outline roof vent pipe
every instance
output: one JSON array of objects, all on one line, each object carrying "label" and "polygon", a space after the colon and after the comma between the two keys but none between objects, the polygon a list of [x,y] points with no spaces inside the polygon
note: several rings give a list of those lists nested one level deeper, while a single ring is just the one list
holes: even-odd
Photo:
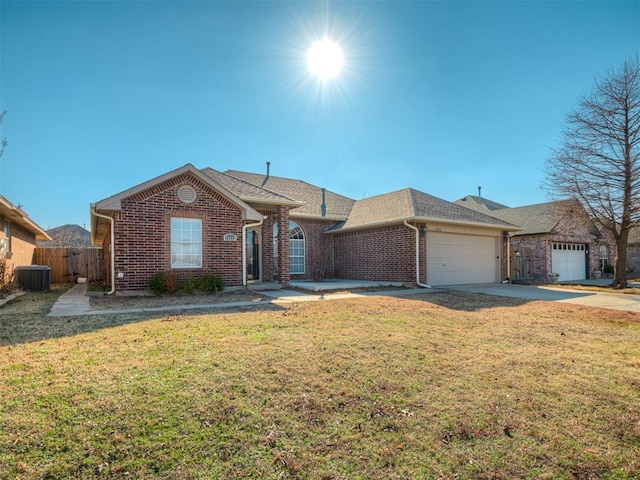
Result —
[{"label": "roof vent pipe", "polygon": [[262,186],[264,186],[268,180],[270,175],[270,168],[271,162],[267,161],[266,163],[267,169],[266,175],[261,185]]},{"label": "roof vent pipe", "polygon": [[482,198],[481,193],[481,188],[483,187],[479,186],[478,187],[478,197],[481,198]]},{"label": "roof vent pipe", "polygon": [[321,212],[321,216],[324,217],[326,216],[326,190],[325,188],[321,188],[322,195]]}]

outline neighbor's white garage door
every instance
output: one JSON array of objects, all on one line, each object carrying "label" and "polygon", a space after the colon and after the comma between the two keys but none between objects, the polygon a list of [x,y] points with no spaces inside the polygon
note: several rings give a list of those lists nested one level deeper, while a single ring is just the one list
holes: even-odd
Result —
[{"label": "neighbor's white garage door", "polygon": [[574,280],[586,279],[586,251],[585,244],[553,243],[552,250],[552,273],[559,273],[559,281]]},{"label": "neighbor's white garage door", "polygon": [[498,237],[435,232],[429,231],[427,235],[427,283],[431,285],[445,285],[487,283],[495,283],[499,281]]}]

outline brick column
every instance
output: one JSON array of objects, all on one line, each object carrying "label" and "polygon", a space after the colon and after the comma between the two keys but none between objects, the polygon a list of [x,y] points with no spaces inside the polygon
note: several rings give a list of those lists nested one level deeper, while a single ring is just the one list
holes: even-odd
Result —
[{"label": "brick column", "polygon": [[284,206],[279,206],[278,209],[277,219],[278,223],[278,265],[279,283],[284,286],[288,286],[290,283],[290,247],[289,224],[289,208]]}]

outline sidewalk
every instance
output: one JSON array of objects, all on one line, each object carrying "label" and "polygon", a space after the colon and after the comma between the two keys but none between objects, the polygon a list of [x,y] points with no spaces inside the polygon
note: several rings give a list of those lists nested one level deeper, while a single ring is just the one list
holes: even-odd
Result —
[{"label": "sidewalk", "polygon": [[376,296],[391,296],[395,297],[416,294],[426,294],[447,291],[460,291],[470,293],[519,298],[527,300],[538,300],[569,303],[602,308],[640,313],[640,295],[594,292],[555,288],[551,286],[504,284],[467,285],[442,287],[433,289],[411,288],[334,293],[321,291],[315,292],[282,289],[257,291],[255,292],[269,298],[261,301],[169,306],[116,310],[90,310],[89,297],[86,296],[86,284],[78,284],[62,295],[53,306],[48,316],[53,317],[125,314],[213,309],[267,305],[272,304],[276,305],[281,304],[361,298]]},{"label": "sidewalk", "polygon": [[283,289],[268,291],[261,291],[257,293],[270,298],[260,301],[186,305],[178,305],[162,307],[152,307],[131,309],[109,310],[90,310],[89,296],[86,296],[87,284],[77,284],[68,291],[61,295],[52,308],[48,316],[53,317],[125,314],[211,309],[253,306],[329,300],[334,300],[350,298],[360,298],[379,295],[396,296],[409,295],[419,293],[426,293],[437,290],[413,289],[393,290],[373,292],[351,293],[323,293],[315,294]]}]

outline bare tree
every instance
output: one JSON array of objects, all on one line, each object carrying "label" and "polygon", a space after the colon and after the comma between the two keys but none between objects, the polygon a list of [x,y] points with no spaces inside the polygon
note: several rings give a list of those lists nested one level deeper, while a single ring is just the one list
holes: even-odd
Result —
[{"label": "bare tree", "polygon": [[629,231],[640,219],[640,61],[636,58],[627,61],[617,68],[613,68],[596,79],[593,91],[580,99],[577,107],[569,114],[561,148],[555,150],[546,163],[547,178],[544,186],[555,196],[578,198],[596,221],[604,228],[610,231],[616,243],[617,253],[613,286],[620,289],[627,285],[627,247]]},{"label": "bare tree", "polygon": [[[2,137],[1,141],[0,139],[0,157],[2,157],[4,150],[7,145],[7,141],[5,137]],[[1,124],[7,112],[6,113],[6,110],[1,113],[0,114],[0,124]]]}]

